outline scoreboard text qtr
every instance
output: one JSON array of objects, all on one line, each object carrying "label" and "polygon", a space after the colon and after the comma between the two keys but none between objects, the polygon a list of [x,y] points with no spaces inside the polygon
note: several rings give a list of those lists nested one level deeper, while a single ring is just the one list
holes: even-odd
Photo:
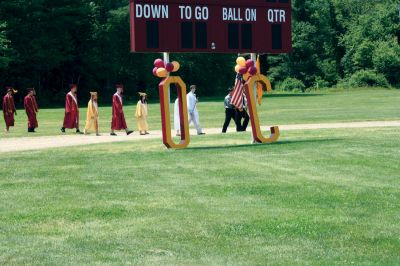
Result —
[{"label": "scoreboard text qtr", "polygon": [[130,0],[131,26],[131,52],[205,52],[238,53],[248,52],[261,53],[290,53],[292,48],[291,35],[291,0],[205,0],[201,1],[191,0]]}]

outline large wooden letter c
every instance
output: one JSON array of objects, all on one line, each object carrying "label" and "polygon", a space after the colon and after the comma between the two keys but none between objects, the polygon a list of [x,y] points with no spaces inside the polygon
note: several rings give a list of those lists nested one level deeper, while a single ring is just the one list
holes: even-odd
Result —
[{"label": "large wooden letter c", "polygon": [[256,103],[254,88],[257,82],[261,83],[266,87],[268,91],[271,91],[271,85],[269,81],[265,75],[258,74],[251,77],[246,83],[245,87],[245,91],[248,103],[248,108],[250,115],[251,120],[253,137],[256,142],[261,143],[271,143],[275,142],[279,139],[280,135],[279,127],[275,126],[270,128],[271,133],[269,138],[263,136],[260,125],[258,113]]}]

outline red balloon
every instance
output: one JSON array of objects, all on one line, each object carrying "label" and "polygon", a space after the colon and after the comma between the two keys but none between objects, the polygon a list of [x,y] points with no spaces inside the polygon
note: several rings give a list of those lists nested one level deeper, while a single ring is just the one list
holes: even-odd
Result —
[{"label": "red balloon", "polygon": [[247,67],[242,67],[239,69],[239,73],[243,75],[247,73],[248,70]]},{"label": "red balloon", "polygon": [[256,75],[258,71],[256,67],[252,66],[254,67],[250,67],[249,72],[250,75]]},{"label": "red balloon", "polygon": [[168,63],[166,66],[166,70],[169,72],[172,72],[174,69],[174,65],[172,63]]},{"label": "red balloon", "polygon": [[247,68],[254,67],[254,61],[251,59],[250,59],[246,61],[246,66]]},{"label": "red balloon", "polygon": [[165,68],[165,64],[163,60],[161,59],[156,59],[154,62],[154,66],[158,68]]},{"label": "red balloon", "polygon": [[158,67],[155,67],[153,70],[153,75],[157,77],[157,73]]}]

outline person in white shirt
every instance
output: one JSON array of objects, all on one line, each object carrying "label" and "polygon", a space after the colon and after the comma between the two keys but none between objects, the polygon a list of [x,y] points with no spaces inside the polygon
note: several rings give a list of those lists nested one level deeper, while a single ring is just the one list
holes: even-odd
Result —
[{"label": "person in white shirt", "polygon": [[181,136],[180,129],[180,121],[179,104],[179,98],[177,97],[176,101],[175,99],[174,110],[174,128],[176,132],[176,136]]},{"label": "person in white shirt", "polygon": [[190,91],[187,95],[187,100],[189,116],[189,125],[193,122],[194,125],[197,131],[197,135],[202,135],[206,134],[202,131],[200,124],[199,114],[197,109],[198,99],[195,94],[196,90],[196,85],[191,85],[190,87]]}]

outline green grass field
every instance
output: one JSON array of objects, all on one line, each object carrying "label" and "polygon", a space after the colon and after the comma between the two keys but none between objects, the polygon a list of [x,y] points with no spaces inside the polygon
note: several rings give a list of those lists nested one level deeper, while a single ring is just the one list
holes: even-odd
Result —
[{"label": "green grass field", "polygon": [[[378,89],[361,89],[339,92],[334,92],[298,94],[283,94],[277,93],[265,96],[263,104],[259,109],[261,120],[264,124],[272,125],[314,123],[345,122],[378,120],[400,120],[400,90]],[[223,99],[200,99],[199,109],[202,126],[206,128],[223,127],[224,115]],[[41,110],[38,116],[39,126],[38,133],[34,136],[53,135],[59,134],[64,115],[64,109]],[[19,109],[19,114],[16,118],[16,127],[11,130],[11,134],[5,134],[0,130],[0,137],[6,137],[27,136],[27,125],[25,113]],[[159,103],[149,104],[149,123],[152,130],[161,130]],[[111,122],[111,107],[100,107],[100,128],[103,133],[109,133]],[[129,103],[125,108],[126,119],[129,127],[136,129],[136,123],[134,115],[136,106]],[[86,103],[81,103],[81,128],[83,128],[86,117]],[[173,112],[173,105],[170,110]]]},{"label": "green grass field", "polygon": [[[183,150],[166,150],[159,140],[108,144],[5,154],[0,154],[0,265],[108,265],[112,264],[163,265],[400,265],[400,128],[365,129],[352,129],[293,131],[282,132],[280,142],[270,145],[249,145],[250,133],[218,135],[193,136],[190,148]],[[399,120],[400,91],[386,90],[318,94],[311,96],[273,96],[265,102],[263,114],[268,114],[266,121],[281,124],[379,120]],[[217,127],[223,115],[220,101],[203,103],[200,107],[204,127]],[[51,118],[41,134],[53,134],[50,129],[57,124],[60,110],[43,110],[42,115]],[[151,125],[159,129],[156,105],[152,105]],[[103,118],[102,125],[106,129],[107,118]],[[11,134],[24,135],[17,127],[17,132]],[[127,113],[134,113],[130,106]]]}]

